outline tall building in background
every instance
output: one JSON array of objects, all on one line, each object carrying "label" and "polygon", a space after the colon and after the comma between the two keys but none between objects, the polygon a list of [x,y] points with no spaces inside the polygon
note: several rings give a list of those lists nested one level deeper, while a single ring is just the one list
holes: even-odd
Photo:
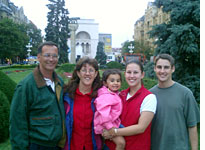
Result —
[{"label": "tall building in background", "polygon": [[149,2],[147,8],[145,12],[145,15],[143,16],[138,20],[136,22],[134,26],[134,40],[139,42],[143,42],[151,47],[155,48],[154,47],[153,43],[155,39],[151,39],[147,33],[148,32],[151,30],[152,30],[152,26],[155,25],[159,24],[166,23],[168,22],[170,18],[170,14],[168,13],[164,13],[162,9],[163,9],[163,7],[157,8],[157,6],[155,6],[153,2]]},{"label": "tall building in background", "polygon": [[13,20],[14,22],[19,23],[29,23],[29,21],[25,15],[24,12],[23,7],[18,8],[18,7],[14,5],[15,4],[9,1],[11,0],[0,0],[0,20],[4,18],[9,18]]},{"label": "tall building in background", "polygon": [[100,33],[99,36],[99,42],[103,42],[104,44],[104,50],[106,54],[111,54],[112,52],[112,34],[104,34]]}]

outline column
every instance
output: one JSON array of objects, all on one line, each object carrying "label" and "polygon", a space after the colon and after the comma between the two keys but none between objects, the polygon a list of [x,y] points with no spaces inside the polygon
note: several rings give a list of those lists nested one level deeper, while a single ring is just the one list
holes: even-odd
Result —
[{"label": "column", "polygon": [[71,31],[71,39],[70,37],[71,43],[71,58],[70,62],[71,64],[75,64],[76,62],[76,37],[75,33],[78,28],[78,24],[71,24],[73,23],[69,24],[69,28]]}]

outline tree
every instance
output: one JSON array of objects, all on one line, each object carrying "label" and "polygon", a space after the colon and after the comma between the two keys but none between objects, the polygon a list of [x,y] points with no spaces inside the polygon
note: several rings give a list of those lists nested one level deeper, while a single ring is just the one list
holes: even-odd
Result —
[{"label": "tree", "polygon": [[97,51],[95,59],[97,60],[100,65],[105,65],[106,63],[106,55],[104,51],[104,43],[102,42],[98,42]]},{"label": "tree", "polygon": [[47,5],[48,9],[50,10],[47,15],[48,23],[48,24],[45,30],[46,34],[46,38],[44,38],[48,41],[52,41],[56,43],[57,43],[59,50],[60,57],[59,62],[62,63],[68,62],[67,52],[68,48],[67,42],[69,37],[69,31],[70,33],[68,26],[69,22],[68,11],[69,10],[65,9],[65,1],[63,0],[49,0],[50,2],[51,3]]},{"label": "tree", "polygon": [[150,36],[159,39],[154,43],[158,46],[155,50],[155,55],[162,53],[166,53],[170,54],[174,57],[176,61],[176,66],[175,64],[176,69],[175,73],[173,77],[175,80],[183,84],[191,89],[195,96],[197,100],[199,100],[200,90],[199,92],[200,82],[200,0],[156,0],[155,3],[158,7],[163,6],[163,11],[170,13],[170,21],[166,24],[162,24],[154,26],[152,31],[150,31]]},{"label": "tree", "polygon": [[15,60],[17,56],[25,57],[26,53],[25,46],[27,44],[26,42],[28,41],[28,37],[26,34],[25,26],[22,24],[18,24],[7,18],[3,18],[0,22],[0,55],[1,63],[3,63],[4,59],[11,59]]},{"label": "tree", "polygon": [[154,53],[151,47],[150,46],[145,44],[145,42],[134,41],[134,46],[136,50],[136,53],[141,53],[145,55],[147,60],[149,60],[152,55],[153,57],[153,53]]},{"label": "tree", "polygon": [[38,45],[42,42],[41,31],[32,23],[25,24],[25,23],[20,24],[13,22],[13,20],[6,18],[5,18],[0,21],[0,58],[2,62],[0,63],[3,63],[4,59],[11,59],[13,63],[14,62],[17,62],[19,60],[21,61],[27,57],[27,50],[26,46],[28,43],[30,38],[31,39],[32,39],[31,43],[33,47],[32,46],[32,50],[31,54],[36,55],[37,53],[37,49]]}]

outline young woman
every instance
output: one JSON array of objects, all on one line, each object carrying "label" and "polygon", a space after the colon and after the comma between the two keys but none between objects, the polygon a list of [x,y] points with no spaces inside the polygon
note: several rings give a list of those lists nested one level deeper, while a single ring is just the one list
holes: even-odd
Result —
[{"label": "young woman", "polygon": [[[121,86],[122,79],[120,70],[116,69],[108,69],[103,72],[102,81],[104,86],[98,90],[98,96],[95,101],[96,111],[94,118],[94,125],[95,133],[98,134],[102,134],[104,129],[108,130],[114,127],[119,128],[121,122],[119,118],[121,114],[122,110],[122,104],[121,100],[119,96],[119,90]],[[125,146],[125,141],[123,137],[121,136],[116,136],[112,139],[116,146],[116,150],[124,150]]]},{"label": "young woman", "polygon": [[[125,78],[129,86],[129,88],[120,92],[120,96],[122,100],[123,104],[123,109],[122,113],[120,117],[122,125],[126,126],[123,128],[118,128],[109,130],[104,132],[103,134],[104,138],[108,139],[112,138],[116,136],[124,136],[126,142],[126,146],[125,149],[130,150],[150,150],[150,146],[151,140],[150,141],[151,126],[151,122],[154,116],[154,114],[156,110],[157,101],[156,100],[156,96],[147,90],[144,86],[142,82],[142,80],[144,76],[143,67],[141,63],[134,60],[131,60],[126,63],[125,74]],[[114,150],[115,148],[115,144],[110,140],[106,140],[106,145],[108,146],[110,150]]]},{"label": "young woman", "polygon": [[64,102],[66,114],[66,121],[67,139],[66,144],[64,148],[66,150],[101,150],[101,145],[102,147],[100,135],[95,135],[93,127],[93,118],[95,110],[94,102],[97,95],[97,90],[101,87],[100,76],[98,70],[98,62],[94,59],[87,57],[82,57],[78,62],[75,69],[69,82],[65,87],[65,91]]}]

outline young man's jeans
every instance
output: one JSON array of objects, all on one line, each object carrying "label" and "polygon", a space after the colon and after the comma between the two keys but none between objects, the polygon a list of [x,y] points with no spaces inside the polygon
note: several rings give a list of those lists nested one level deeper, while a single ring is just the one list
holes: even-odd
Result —
[{"label": "young man's jeans", "polygon": [[33,143],[31,143],[29,147],[29,150],[61,150],[61,148],[57,147],[49,147],[40,145]]}]

